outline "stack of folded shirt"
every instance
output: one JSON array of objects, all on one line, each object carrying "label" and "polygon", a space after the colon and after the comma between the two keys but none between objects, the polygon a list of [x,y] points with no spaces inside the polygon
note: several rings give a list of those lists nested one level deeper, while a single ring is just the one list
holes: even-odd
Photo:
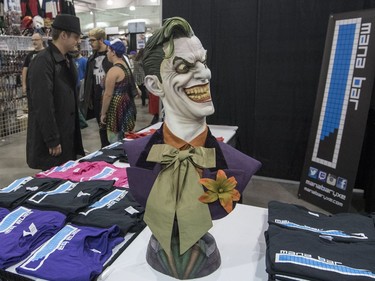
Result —
[{"label": "stack of folded shirt", "polygon": [[0,252],[0,269],[3,269],[19,262],[24,259],[29,255],[37,248],[59,231],[65,225],[66,216],[61,213],[54,211],[45,211],[33,210],[22,206],[9,213],[0,220],[0,239],[1,243]]},{"label": "stack of folded shirt", "polygon": [[112,253],[113,248],[124,240],[120,235],[120,231],[117,226],[113,226],[107,229],[82,226],[77,226],[68,224],[52,237],[35,252],[24,262],[16,268],[17,272],[23,274],[48,280],[65,281],[88,281],[92,280],[101,273],[104,263],[108,260]]},{"label": "stack of folded shirt", "polygon": [[127,163],[127,157],[124,151],[123,146],[123,141],[118,141],[90,154],[80,159],[79,162],[92,162],[103,161],[112,164],[116,162],[116,161],[123,162]]},{"label": "stack of folded shirt", "polygon": [[345,213],[330,216],[317,212],[313,212],[301,206],[272,201],[268,207],[268,219],[269,227],[265,234],[267,246],[266,259],[266,268],[270,280],[316,280],[329,281],[338,280],[342,281],[349,280],[355,281],[370,280],[375,280],[375,234],[374,219],[370,216],[365,216],[357,214]]},{"label": "stack of folded shirt", "polygon": [[64,179],[77,182],[89,181],[98,180],[115,180],[114,186],[119,187],[128,187],[127,171],[125,167],[123,168],[117,167],[111,164],[107,163],[103,161],[98,161],[96,162],[77,162],[67,166],[68,162],[62,166],[55,167],[43,172],[38,173],[36,176],[38,178],[55,178]]},{"label": "stack of folded shirt", "polygon": [[74,224],[91,226],[105,228],[115,225],[119,226],[122,235],[125,235],[129,232],[137,232],[143,229],[146,226],[143,220],[144,208],[137,202],[136,202],[131,193],[123,189],[116,189],[106,194],[97,201],[83,210],[71,217],[70,221]]},{"label": "stack of folded shirt", "polygon": [[38,192],[47,189],[52,188],[64,181],[60,179],[46,178],[40,178],[27,177],[16,180],[6,187],[0,190],[0,207],[8,208],[9,209],[13,209],[20,206],[24,203],[26,199]]}]

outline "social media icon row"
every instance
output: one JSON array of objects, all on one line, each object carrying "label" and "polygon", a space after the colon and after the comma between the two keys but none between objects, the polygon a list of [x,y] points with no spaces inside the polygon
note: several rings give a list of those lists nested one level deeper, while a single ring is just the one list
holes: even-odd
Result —
[{"label": "social media icon row", "polygon": [[327,185],[335,186],[340,189],[345,190],[346,190],[347,186],[347,179],[341,177],[337,177],[336,175],[320,170],[314,167],[309,167],[309,170],[308,175],[310,178],[317,179],[322,182],[329,184]]}]

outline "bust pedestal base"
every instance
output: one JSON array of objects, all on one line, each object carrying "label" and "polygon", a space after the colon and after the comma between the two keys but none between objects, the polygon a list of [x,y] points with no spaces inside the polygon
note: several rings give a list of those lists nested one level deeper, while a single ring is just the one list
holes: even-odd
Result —
[{"label": "bust pedestal base", "polygon": [[182,255],[179,254],[179,240],[177,236],[172,236],[172,241],[171,248],[172,256],[168,256],[159,243],[156,238],[152,235],[149,242],[146,255],[146,259],[149,265],[156,270],[162,273],[182,280],[204,277],[212,273],[218,269],[221,263],[221,257],[214,238],[211,234],[206,233],[199,241]]}]

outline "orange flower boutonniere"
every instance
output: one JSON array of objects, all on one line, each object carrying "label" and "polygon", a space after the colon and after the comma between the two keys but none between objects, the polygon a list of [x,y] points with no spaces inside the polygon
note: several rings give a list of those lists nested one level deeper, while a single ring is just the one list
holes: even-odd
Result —
[{"label": "orange flower boutonniere", "polygon": [[233,201],[235,202],[239,201],[241,195],[237,189],[235,189],[237,182],[233,176],[228,179],[224,171],[222,170],[218,170],[216,178],[216,181],[212,179],[208,178],[201,178],[199,182],[208,189],[199,199],[202,203],[211,203],[219,199],[220,203],[229,214],[233,209]]}]

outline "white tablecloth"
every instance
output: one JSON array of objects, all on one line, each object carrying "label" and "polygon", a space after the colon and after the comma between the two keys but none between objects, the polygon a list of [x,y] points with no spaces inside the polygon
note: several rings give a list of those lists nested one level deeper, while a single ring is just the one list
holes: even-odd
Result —
[{"label": "white tablecloth", "polygon": [[[210,275],[202,278],[194,279],[202,281],[260,281],[269,280],[265,269],[265,254],[266,246],[264,236],[264,231],[268,228],[267,219],[267,209],[238,204],[233,212],[224,218],[213,222],[214,226],[209,232],[214,236],[221,255],[222,263],[219,269]],[[117,281],[121,280],[142,281],[162,281],[177,280],[173,278],[158,272],[151,268],[146,261],[146,251],[151,232],[147,226],[121,255],[117,258],[115,262],[102,273],[98,279],[100,281]]]}]

